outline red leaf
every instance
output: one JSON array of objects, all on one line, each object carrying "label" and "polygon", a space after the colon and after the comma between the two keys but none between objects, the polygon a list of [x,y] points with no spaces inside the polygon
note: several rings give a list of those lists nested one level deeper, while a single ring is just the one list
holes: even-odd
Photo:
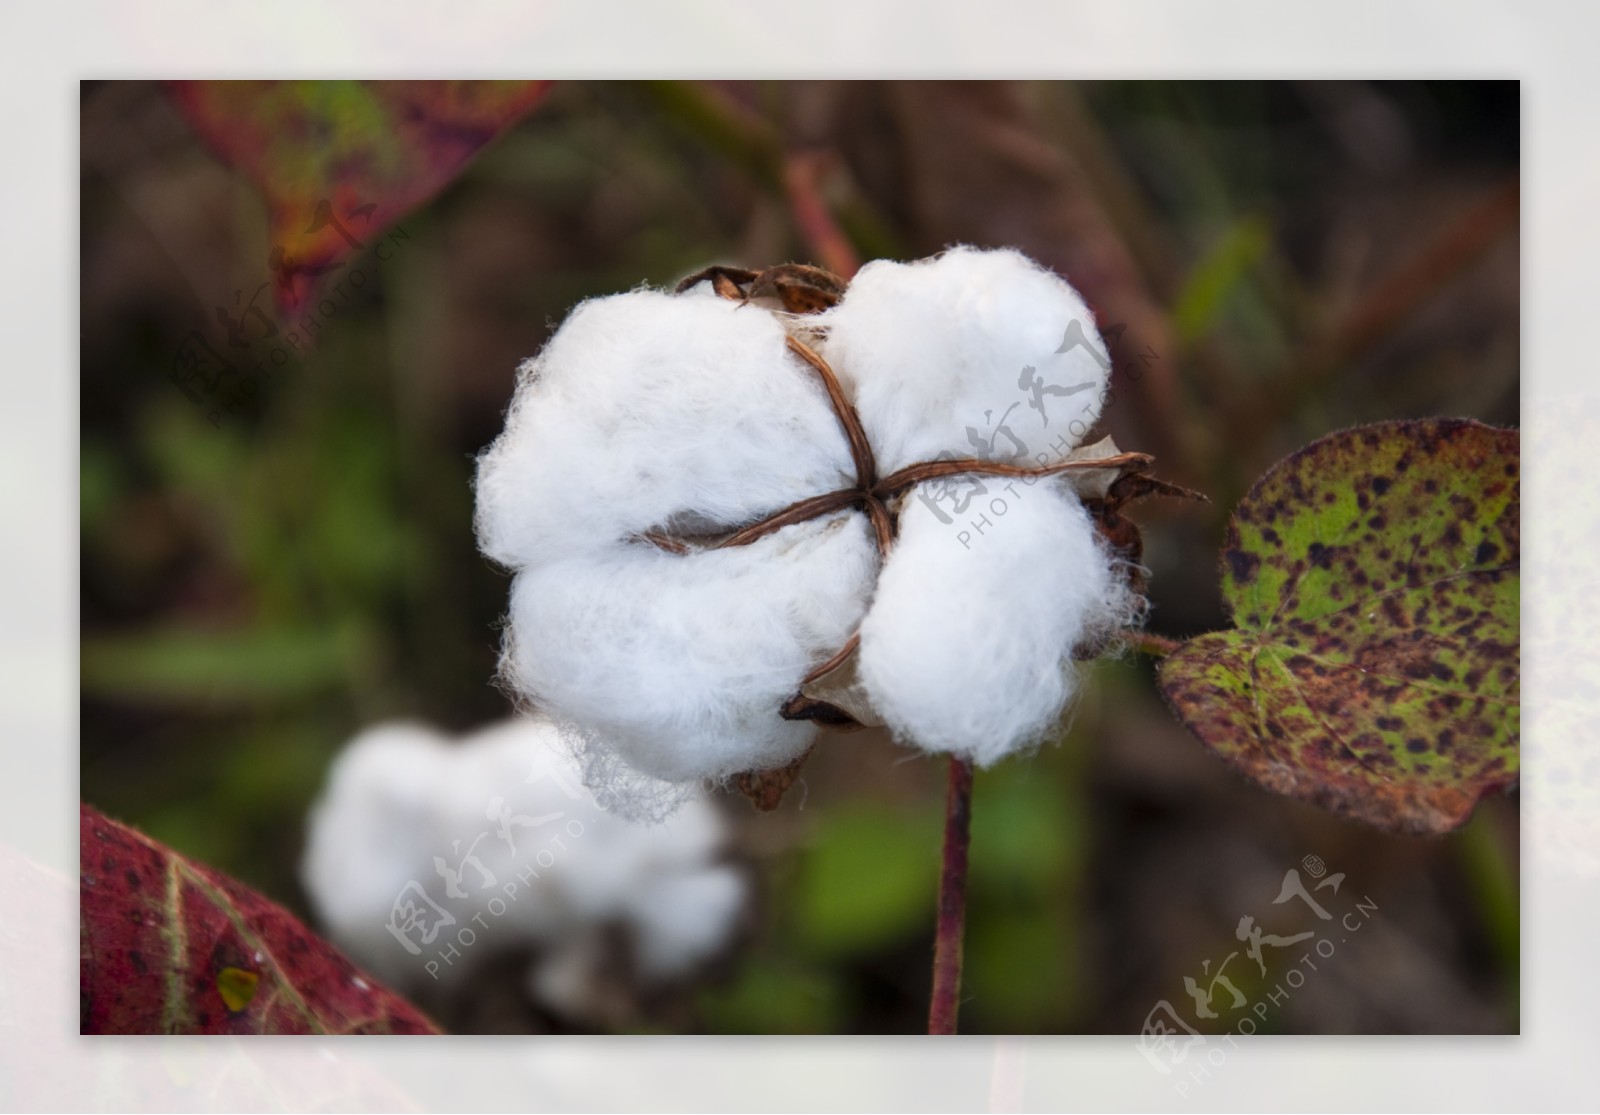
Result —
[{"label": "red leaf", "polygon": [[80,1030],[84,1033],[244,1034],[252,1033],[437,1033],[437,1028],[413,1006],[366,975],[284,909],[216,871],[186,858],[86,806],[80,806]]},{"label": "red leaf", "polygon": [[336,278],[345,261],[450,182],[480,150],[531,109],[550,83],[521,81],[382,82],[378,81],[198,81],[171,83],[173,98],[200,134],[221,157],[256,182],[269,207],[271,253],[267,262],[274,272],[279,310],[292,318],[311,300],[319,279]]}]

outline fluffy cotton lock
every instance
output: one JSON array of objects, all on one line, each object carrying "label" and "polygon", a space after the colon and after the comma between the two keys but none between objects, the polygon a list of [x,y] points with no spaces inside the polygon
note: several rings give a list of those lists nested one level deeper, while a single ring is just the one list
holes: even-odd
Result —
[{"label": "fluffy cotton lock", "polygon": [[1040,741],[1055,725],[1074,692],[1078,674],[1070,659],[1075,646],[1133,620],[1136,605],[1101,546],[1082,504],[1047,480],[1037,480],[1031,489],[1014,480],[1004,498],[1008,511],[986,535],[952,546],[949,527],[921,500],[910,500],[900,517],[900,535],[880,578],[874,602],[861,628],[859,677],[877,712],[899,737],[931,751],[950,752],[986,766]]},{"label": "fluffy cotton lock", "polygon": [[480,461],[476,489],[478,538],[485,554],[513,569],[609,550],[650,529],[702,530],[750,521],[811,495],[840,487],[850,481],[850,452],[820,383],[786,348],[786,331],[777,316],[753,306],[741,306],[702,290],[677,295],[647,289],[586,301],[573,310],[539,355],[523,364],[505,430]]},{"label": "fluffy cotton lock", "polygon": [[[518,691],[563,724],[591,757],[591,782],[602,768],[666,785],[779,767],[805,752],[816,730],[778,715],[810,671],[859,634],[858,681],[874,711],[903,743],[988,763],[1037,743],[1058,721],[1075,687],[1073,656],[1137,614],[1137,603],[1071,487],[1058,479],[947,478],[913,487],[893,504],[899,533],[884,559],[860,509],[837,510],[737,547],[651,545],[647,537],[715,536],[748,525],[804,499],[858,485],[851,452],[817,372],[785,347],[790,332],[821,352],[856,408],[882,477],[916,463],[966,456],[1030,466],[1059,462],[1083,441],[1105,398],[1109,361],[1089,310],[1068,283],[1015,251],[959,248],[919,263],[873,262],[862,269],[835,308],[803,318],[712,295],[708,283],[682,296],[641,290],[580,305],[522,373],[505,432],[479,462],[478,525],[483,550],[516,572],[502,672]],[[1010,482],[1005,518],[974,538],[953,513],[987,492],[968,519],[976,519]]]},{"label": "fluffy cotton lock", "polygon": [[859,622],[879,564],[863,516],[848,513],[794,526],[746,546],[709,551],[688,557],[637,544],[529,568],[517,578],[511,598],[512,639],[506,664],[515,685],[588,735],[591,743],[613,752],[650,780],[682,782],[783,766],[804,752],[815,734],[811,725],[776,715],[806,673],[848,639]]},{"label": "fluffy cotton lock", "polygon": [[[861,628],[860,680],[875,709],[899,739],[987,764],[1037,743],[1055,725],[1076,687],[1072,651],[1137,618],[1138,606],[1075,494],[1057,479],[980,478],[918,485],[903,503],[896,540]],[[1077,448],[1098,419],[1110,363],[1088,307],[1066,282],[1014,250],[984,251],[962,247],[913,264],[879,260],[862,267],[839,305],[825,315],[822,349],[850,393],[883,473],[943,457],[975,457],[1028,465],[1055,464]]]},{"label": "fluffy cotton lock", "polygon": [[[505,431],[480,461],[477,480],[477,529],[483,552],[517,572],[502,671],[516,690],[563,725],[588,754],[590,778],[608,803],[635,813],[657,813],[653,787],[786,764],[804,752],[815,732],[775,714],[813,662],[832,653],[859,622],[878,564],[866,526],[848,513],[796,525],[752,545],[683,558],[640,540],[647,532],[704,533],[734,527],[850,482],[851,453],[821,383],[787,348],[785,327],[773,313],[701,292],[678,295],[642,290],[583,303],[571,314],[538,357],[524,365]],[[634,772],[637,786],[619,787],[603,770]]]},{"label": "fluffy cotton lock", "polygon": [[[749,892],[744,874],[721,860],[726,828],[709,800],[693,796],[661,826],[638,826],[600,809],[581,785],[581,773],[555,726],[540,718],[518,718],[457,741],[416,722],[383,724],[362,732],[339,754],[312,814],[300,874],[318,921],[361,966],[401,988],[435,990],[455,986],[487,959],[526,950],[532,957],[526,987],[541,1005],[581,1015],[583,994],[606,959],[597,946],[609,926],[622,927],[629,943],[631,968],[647,988],[680,979],[728,948],[744,916]],[[448,947],[456,953],[447,964],[439,957]]]},{"label": "fluffy cotton lock", "polygon": [[1042,464],[1060,460],[1080,443],[1098,418],[1111,363],[1088,307],[1070,284],[1013,249],[984,251],[960,246],[930,259],[909,263],[881,260],[866,264],[853,279],[841,303],[821,318],[828,333],[822,349],[852,398],[877,457],[880,474],[947,454]]}]

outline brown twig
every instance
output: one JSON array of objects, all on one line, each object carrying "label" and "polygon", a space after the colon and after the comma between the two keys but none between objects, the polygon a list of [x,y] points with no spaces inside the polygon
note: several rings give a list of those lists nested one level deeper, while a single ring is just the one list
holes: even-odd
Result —
[{"label": "brown twig", "polygon": [[1347,365],[1393,330],[1452,278],[1481,256],[1502,234],[1515,227],[1520,211],[1520,183],[1515,180],[1505,183],[1447,227],[1416,256],[1368,291],[1319,344],[1310,349],[1288,373],[1227,415],[1222,426],[1247,442],[1253,431],[1273,427]]},{"label": "brown twig", "polygon": [[1520,212],[1520,182],[1515,180],[1505,183],[1455,221],[1421,253],[1370,291],[1344,318],[1333,346],[1336,354],[1346,358],[1369,347],[1438,290],[1441,285],[1479,257],[1502,233],[1515,226]]},{"label": "brown twig", "polygon": [[928,1029],[929,1035],[952,1035],[956,1033],[962,965],[962,954],[973,779],[973,767],[969,761],[952,756],[949,768],[945,824]]},{"label": "brown twig", "polygon": [[787,197],[797,228],[811,250],[812,256],[826,268],[847,281],[853,277],[860,266],[859,256],[822,198],[819,182],[831,160],[826,152],[800,152],[789,156],[783,169]]}]

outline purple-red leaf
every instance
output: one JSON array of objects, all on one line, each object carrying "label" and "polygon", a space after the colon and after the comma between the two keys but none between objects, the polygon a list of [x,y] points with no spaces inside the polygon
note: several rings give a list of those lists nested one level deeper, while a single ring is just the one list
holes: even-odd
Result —
[{"label": "purple-red leaf", "polygon": [[80,1028],[83,1033],[239,1034],[244,1033],[437,1033],[437,1028],[413,1006],[366,975],[284,909],[220,873],[184,857],[87,806],[80,807]]},{"label": "purple-red leaf", "polygon": [[479,151],[532,108],[549,83],[529,81],[194,81],[172,83],[172,96],[202,137],[227,161],[248,176],[261,190],[269,209],[272,270],[279,309],[291,318],[307,304],[320,282],[335,278],[346,260],[450,182]]}]

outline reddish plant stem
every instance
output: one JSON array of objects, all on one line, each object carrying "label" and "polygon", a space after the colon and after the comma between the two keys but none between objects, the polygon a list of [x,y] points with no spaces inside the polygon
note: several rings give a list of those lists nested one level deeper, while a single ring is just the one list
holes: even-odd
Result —
[{"label": "reddish plant stem", "polygon": [[1137,630],[1125,630],[1120,633],[1124,641],[1134,649],[1152,657],[1160,658],[1165,657],[1179,649],[1182,645],[1181,641]]},{"label": "reddish plant stem", "polygon": [[962,951],[973,779],[973,768],[970,762],[952,756],[949,766],[945,827],[939,895],[928,1031],[930,1035],[952,1035],[956,1033],[962,965]]},{"label": "reddish plant stem", "polygon": [[785,187],[793,219],[816,259],[828,270],[848,281],[860,268],[860,261],[849,239],[841,229],[822,196],[821,181],[827,169],[830,155],[820,152],[806,152],[789,155],[784,168]]}]

